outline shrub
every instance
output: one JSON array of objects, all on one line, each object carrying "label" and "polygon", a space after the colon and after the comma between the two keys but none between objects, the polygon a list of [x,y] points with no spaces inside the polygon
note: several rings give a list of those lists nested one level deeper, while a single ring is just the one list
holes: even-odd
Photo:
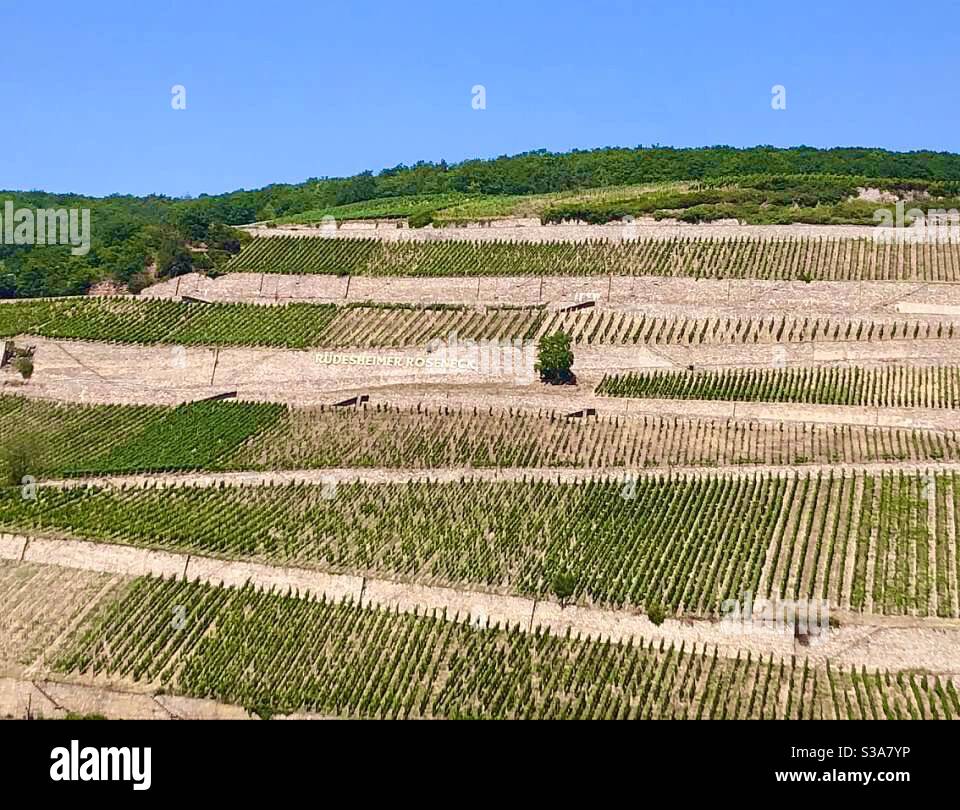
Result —
[{"label": "shrub", "polygon": [[654,625],[659,626],[663,623],[666,618],[666,610],[662,603],[654,602],[646,606],[647,616]]},{"label": "shrub", "polygon": [[562,608],[565,607],[566,603],[574,593],[576,588],[576,578],[571,572],[561,572],[554,577],[551,588],[553,593],[558,599]]},{"label": "shrub", "polygon": [[34,370],[34,364],[31,357],[24,355],[17,358],[14,362],[14,367],[19,374],[26,380],[30,379]]},{"label": "shrub", "polygon": [[535,367],[536,372],[540,375],[541,381],[553,384],[566,384],[576,381],[571,371],[574,360],[574,356],[570,347],[571,339],[569,335],[563,332],[557,332],[552,335],[544,335],[539,342],[537,360]]},{"label": "shrub", "polygon": [[411,228],[422,228],[433,224],[434,211],[422,211],[412,214],[408,219],[408,226]]},{"label": "shrub", "polygon": [[146,272],[137,272],[131,275],[127,283],[127,287],[130,293],[134,294],[138,294],[144,289],[152,285],[156,281],[151,274]]}]

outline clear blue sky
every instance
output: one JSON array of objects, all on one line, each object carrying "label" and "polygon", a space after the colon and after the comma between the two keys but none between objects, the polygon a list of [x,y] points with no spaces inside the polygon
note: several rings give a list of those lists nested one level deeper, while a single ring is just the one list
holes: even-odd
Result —
[{"label": "clear blue sky", "polygon": [[[541,148],[562,150],[610,145],[853,145],[960,151],[960,2],[945,0],[927,4],[810,0],[800,3],[742,0],[427,2],[190,0],[71,3],[54,0],[36,6],[3,2],[5,34],[0,56],[0,92],[4,101],[4,147],[0,167],[0,188],[88,193],[213,193],[443,158],[450,162]],[[781,84],[787,89],[787,110],[771,110],[771,86]],[[187,110],[171,109],[171,86],[185,85]],[[471,108],[471,87],[486,86],[487,109]]]}]

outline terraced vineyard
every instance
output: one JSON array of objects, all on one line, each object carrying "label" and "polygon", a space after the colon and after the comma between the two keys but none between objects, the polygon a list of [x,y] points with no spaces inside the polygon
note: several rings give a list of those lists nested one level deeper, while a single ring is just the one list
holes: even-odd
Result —
[{"label": "terraced vineyard", "polygon": [[593,309],[588,311],[554,313],[541,331],[548,334],[561,330],[570,335],[574,343],[584,345],[740,345],[780,343],[904,340],[953,339],[960,336],[960,325],[950,322],[946,323],[911,319],[872,321],[858,319],[774,316],[760,317],[719,318],[651,317],[645,314]]},{"label": "terraced vineyard", "polygon": [[377,406],[358,409],[296,408],[273,404],[210,402],[178,406],[76,405],[0,396],[0,447],[6,447],[17,437],[31,437],[35,451],[32,473],[37,477],[185,470],[286,470],[354,467],[363,468],[434,469],[449,467],[559,467],[644,469],[669,466],[788,465],[884,462],[960,461],[960,435],[956,432],[795,423],[780,425],[762,422],[653,416],[573,419],[551,412],[458,410]]},{"label": "terraced vineyard", "polygon": [[404,219],[409,217],[428,216],[440,210],[476,199],[464,194],[454,193],[443,193],[381,198],[309,211],[299,214],[278,218],[275,222],[282,224],[313,223],[323,223],[327,217],[338,223],[343,221],[374,219]]},{"label": "terraced vineyard", "polygon": [[377,239],[279,236],[256,238],[226,267],[227,271],[266,273],[317,273],[343,275],[422,276],[644,275],[707,278],[748,278],[782,280],[877,280],[960,281],[960,243],[885,243],[869,239],[764,239],[732,238],[701,239],[678,237],[670,240],[610,241],[568,243],[472,242],[463,240],[386,242]]},{"label": "terraced vineyard", "polygon": [[53,566],[41,566],[0,560],[0,636],[3,640],[0,650],[0,665],[6,670],[9,665],[28,666],[43,658],[60,636],[70,630],[90,605],[95,604],[119,585],[117,577],[97,572],[72,570]]},{"label": "terraced vineyard", "polygon": [[131,343],[169,343],[187,345],[233,345],[307,347],[325,328],[338,312],[333,305],[291,304],[275,307],[265,307],[249,304],[211,304],[176,302],[162,299],[101,298],[91,299],[18,302],[0,307],[0,336],[31,334],[57,339],[94,340]]},{"label": "terraced vineyard", "polygon": [[554,413],[374,407],[358,410],[319,408],[291,409],[271,428],[252,437],[221,464],[226,468],[267,470],[336,467],[434,468],[451,467],[570,467],[638,469],[656,467],[772,464],[783,465],[909,461],[960,461],[960,435],[953,432],[794,423],[781,425],[762,422],[665,417],[569,419]]},{"label": "terraced vineyard", "polygon": [[714,614],[724,599],[742,599],[744,594],[829,600],[831,604],[875,613],[959,616],[956,535],[960,474],[823,474],[793,476],[656,476],[565,484],[550,482],[482,482],[337,485],[332,493],[324,486],[300,484],[215,488],[176,487],[136,489],[40,489],[38,499],[31,502],[8,490],[0,497],[0,526],[9,531],[49,533],[232,558],[246,558],[410,581],[546,595],[557,575],[572,574],[578,599],[610,606],[663,604],[679,613]]},{"label": "terraced vineyard", "polygon": [[431,305],[426,306],[359,304],[337,306],[326,304],[291,304],[277,305],[184,303],[161,299],[105,298],[74,301],[49,301],[8,304],[0,308],[0,337],[27,334],[59,339],[90,340],[148,344],[269,346],[289,348],[367,346],[390,347],[423,346],[435,338],[445,338],[455,332],[462,340],[531,339],[540,332],[546,316],[542,307],[502,307],[480,310],[463,306]]},{"label": "terraced vineyard", "polygon": [[570,312],[548,311],[544,305],[484,307],[440,304],[421,305],[359,303],[258,305],[233,303],[203,304],[158,299],[99,298],[76,301],[33,301],[0,306],[0,337],[30,334],[52,338],[150,344],[266,346],[292,348],[400,348],[426,346],[430,341],[455,335],[462,340],[530,341],[562,329],[579,345],[621,346],[634,345],[742,345],[814,342],[844,342],[898,340],[951,340],[960,338],[960,324],[920,319],[861,319],[772,316],[767,318],[695,318],[650,316],[646,314],[598,309]]},{"label": "terraced vineyard", "polygon": [[[20,676],[66,677],[77,690],[140,684],[138,699],[163,692],[236,703],[263,716],[306,710],[337,717],[960,718],[960,549],[960,429],[948,422],[960,407],[959,319],[951,317],[953,294],[928,282],[960,282],[960,244],[886,244],[868,239],[724,238],[565,243],[289,237],[256,238],[229,265],[230,272],[359,275],[352,283],[233,275],[227,289],[190,279],[215,298],[333,301],[337,303],[244,304],[138,297],[33,300],[0,305],[0,337],[36,336],[36,372],[6,370],[0,384],[27,397],[0,396],[0,582],[0,662]],[[572,337],[579,385],[551,388],[494,373],[454,382],[438,374],[337,375],[342,350],[398,349],[423,365],[445,342],[527,347],[558,330]],[[717,626],[729,603],[769,599],[794,605],[826,601],[831,621],[823,649],[801,631],[771,641]],[[517,203],[456,195],[351,203],[340,215],[407,214],[425,222],[443,207],[455,217]],[[771,418],[751,421],[695,415],[728,409],[691,400],[846,406],[815,417],[879,425],[804,423],[801,408],[736,408]],[[65,404],[33,398],[165,402],[236,389],[243,396],[293,403],[201,401],[175,406]],[[619,210],[619,197],[541,199],[547,219],[581,209],[600,220]],[[658,202],[683,196],[692,218],[723,213],[723,184],[698,203],[700,188],[659,190]],[[53,345],[39,338],[190,347],[265,347],[259,352]],[[838,285],[667,283],[651,278],[841,281]],[[528,305],[411,304],[422,286],[428,299],[550,302]],[[373,401],[355,408],[299,405],[351,398],[364,385]],[[515,626],[452,613],[477,604]],[[880,203],[847,195],[834,204],[862,214]],[[189,357],[188,371],[133,366]],[[176,581],[132,577],[148,571],[178,572]],[[780,215],[737,193],[759,218]],[[657,643],[625,638],[630,627],[642,627]],[[485,407],[442,407],[474,395]],[[348,594],[336,604],[304,591]],[[759,178],[782,203],[778,178]],[[916,416],[882,408],[937,409]],[[872,280],[915,282],[869,288]],[[39,486],[24,489],[24,470]]]},{"label": "terraced vineyard", "polygon": [[[566,638],[512,628],[470,626],[438,615],[413,615],[293,597],[248,589],[237,590],[153,579],[139,579],[121,600],[111,603],[62,654],[57,666],[65,673],[117,675],[162,685],[177,692],[242,705],[263,716],[309,710],[330,716],[377,718],[858,718],[953,718],[960,715],[960,698],[952,681],[917,673],[895,675],[815,668],[789,660],[741,658],[729,661],[704,648],[689,650]],[[170,618],[179,607],[184,620],[180,630]]]},{"label": "terraced vineyard", "polygon": [[84,473],[166,471],[210,468],[221,458],[228,457],[249,437],[270,427],[285,411],[284,406],[266,403],[205,402],[172,407],[121,405],[74,405],[3,396],[0,400],[0,447],[9,447],[25,440],[31,449],[29,473],[38,478],[54,475],[76,475]]},{"label": "terraced vineyard", "polygon": [[953,366],[889,366],[866,368],[833,366],[829,367],[724,369],[715,371],[654,371],[605,376],[597,389],[597,395],[623,397],[821,404],[855,406],[953,409],[960,408],[960,368]]},{"label": "terraced vineyard", "polygon": [[405,305],[351,305],[338,308],[336,317],[316,340],[316,344],[332,348],[361,347],[401,348],[426,345],[433,340],[445,340],[454,334],[461,340],[483,341],[502,340],[530,341],[543,332],[546,314],[542,307],[504,307],[476,309],[462,306],[440,305],[413,306]]}]

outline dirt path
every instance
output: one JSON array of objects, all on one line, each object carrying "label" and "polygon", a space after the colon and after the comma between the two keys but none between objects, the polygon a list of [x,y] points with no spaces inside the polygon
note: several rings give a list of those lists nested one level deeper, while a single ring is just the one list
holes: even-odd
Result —
[{"label": "dirt path", "polygon": [[669,475],[684,478],[710,476],[748,476],[760,474],[773,477],[796,477],[830,472],[847,477],[896,471],[904,474],[960,472],[960,462],[876,462],[857,464],[683,466],[669,466],[657,468],[480,468],[458,467],[426,469],[365,468],[337,468],[275,471],[199,472],[95,476],[82,478],[44,481],[40,486],[66,489],[87,486],[131,488],[151,486],[156,487],[187,486],[199,488],[226,486],[258,486],[292,484],[308,484],[327,485],[336,483],[391,484],[418,482],[452,483],[464,480],[498,482],[539,481],[569,483],[599,479],[621,481]]},{"label": "dirt path", "polygon": [[132,576],[152,574],[237,587],[250,582],[262,587],[290,590],[302,596],[307,593],[410,612],[445,608],[452,620],[517,626],[527,631],[539,626],[557,635],[572,634],[628,642],[639,640],[714,647],[724,657],[751,655],[799,656],[812,664],[889,670],[920,669],[951,677],[960,677],[960,620],[841,615],[841,627],[829,631],[824,639],[807,646],[782,633],[764,629],[730,628],[709,620],[667,620],[658,626],[639,613],[580,606],[560,607],[556,602],[331,574],[301,569],[231,561],[93,542],[0,535],[0,558]]},{"label": "dirt path", "polygon": [[243,708],[210,700],[123,690],[113,686],[101,686],[84,683],[12,676],[0,677],[0,718],[63,718],[69,714],[85,716],[98,715],[111,719],[143,719],[152,720],[175,719],[252,719]]}]

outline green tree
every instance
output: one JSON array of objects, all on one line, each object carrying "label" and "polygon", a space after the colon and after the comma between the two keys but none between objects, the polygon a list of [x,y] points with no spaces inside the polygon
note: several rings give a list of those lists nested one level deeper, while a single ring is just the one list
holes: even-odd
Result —
[{"label": "green tree", "polygon": [[39,454],[38,444],[34,438],[21,432],[8,438],[0,449],[0,460],[2,460],[2,469],[5,482],[11,486],[21,486],[26,476],[35,471],[37,459]]},{"label": "green tree", "polygon": [[257,214],[257,222],[264,222],[274,220],[277,216],[274,206],[269,203],[259,210]]},{"label": "green tree", "polygon": [[181,234],[171,226],[148,226],[145,230],[146,242],[154,253],[158,277],[163,278],[169,278],[192,272],[193,268],[193,256]]},{"label": "green tree", "polygon": [[544,335],[539,342],[537,360],[535,369],[543,382],[554,384],[565,384],[573,381],[574,377],[571,371],[574,360],[570,336],[562,331],[558,331],[552,335]]},{"label": "green tree", "polygon": [[562,608],[565,607],[567,602],[570,598],[575,593],[577,582],[575,575],[567,571],[556,574],[553,579],[551,587],[552,592],[558,599]]},{"label": "green tree", "polygon": [[663,623],[666,618],[667,612],[663,604],[659,602],[652,602],[646,606],[647,616],[654,625],[659,626]]}]

